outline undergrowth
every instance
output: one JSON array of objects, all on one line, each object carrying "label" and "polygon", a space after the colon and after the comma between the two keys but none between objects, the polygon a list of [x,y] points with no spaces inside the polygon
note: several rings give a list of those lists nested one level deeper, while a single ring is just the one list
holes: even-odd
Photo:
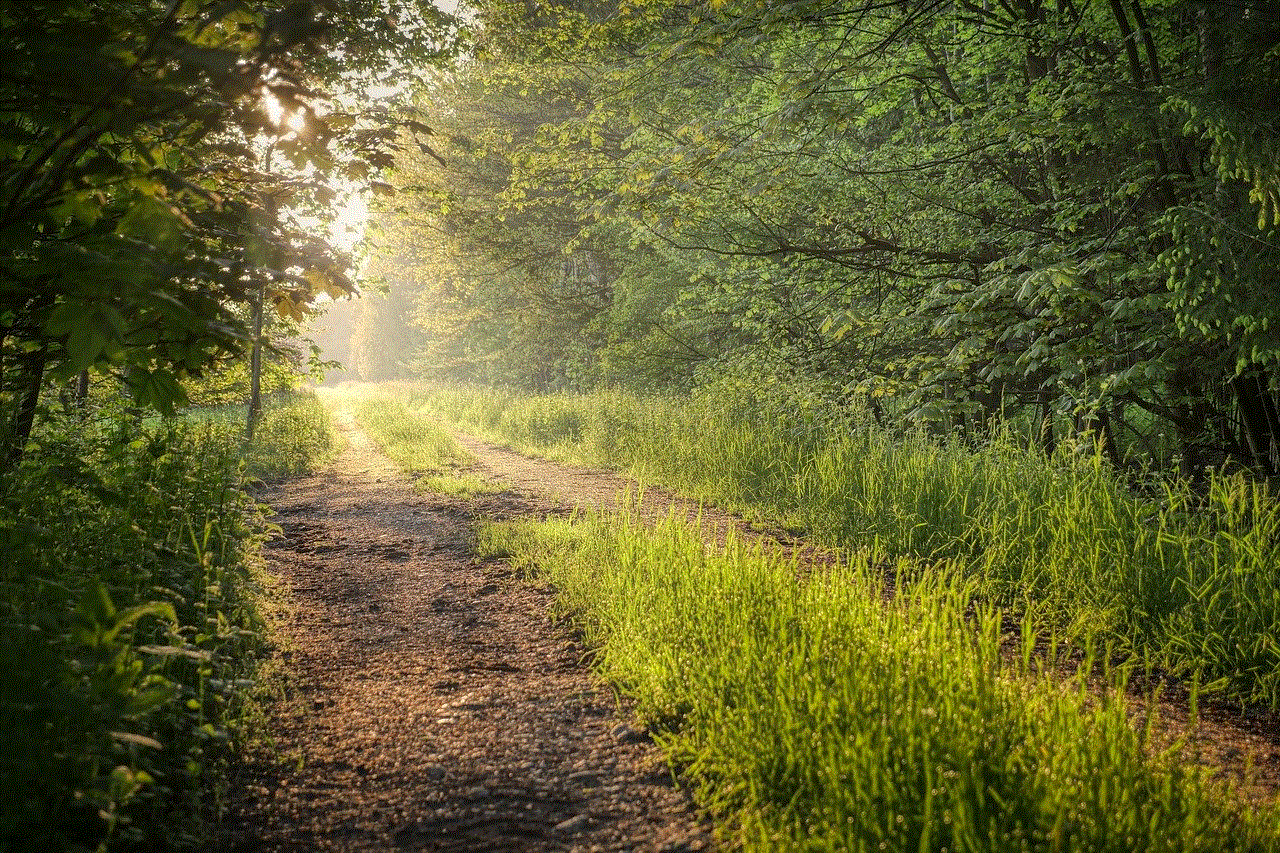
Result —
[{"label": "undergrowth", "polygon": [[229,762],[248,725],[263,638],[258,606],[260,543],[270,528],[245,484],[248,476],[273,476],[314,468],[329,450],[327,421],[318,420],[314,398],[301,397],[268,409],[245,468],[241,420],[209,411],[177,419],[144,421],[106,405],[88,413],[48,413],[20,465],[0,482],[0,739],[0,851],[142,851],[198,849],[219,817]]},{"label": "undergrowth", "polygon": [[[267,480],[313,472],[333,457],[337,439],[328,412],[314,393],[305,389],[267,397],[260,420],[256,427],[254,441],[242,450],[247,476]],[[221,424],[228,432],[244,429],[246,410],[245,405],[223,405],[190,409],[186,416],[191,419],[212,421]]]},{"label": "undergrowth", "polygon": [[[950,562],[927,571],[905,558],[894,571],[917,579],[883,600],[883,553],[863,550],[848,567],[801,573],[794,562],[733,541],[723,551],[706,548],[697,530],[671,519],[652,533],[637,521],[592,518],[576,523],[557,521],[487,526],[478,535],[482,555],[508,557],[550,580],[594,648],[601,671],[637,699],[660,744],[692,782],[701,802],[722,820],[731,839],[747,851],[1117,851],[1265,851],[1280,847],[1280,810],[1232,807],[1231,790],[1209,780],[1207,770],[1179,760],[1178,747],[1158,749],[1147,727],[1131,725],[1123,695],[1128,672],[1112,668],[1104,692],[1043,673],[1044,657],[1033,654],[1034,632],[1025,634],[1023,654],[1010,660],[1000,653],[1001,612],[991,605],[972,606],[975,583]],[[1094,662],[1105,667],[1110,654],[1100,650]]]}]

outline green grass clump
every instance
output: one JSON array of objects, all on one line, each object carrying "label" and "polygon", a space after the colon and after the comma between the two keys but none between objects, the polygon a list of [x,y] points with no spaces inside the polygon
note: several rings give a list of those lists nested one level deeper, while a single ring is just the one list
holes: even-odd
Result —
[{"label": "green grass clump", "polygon": [[476,476],[466,475],[451,476],[445,475],[427,475],[420,478],[415,485],[425,491],[458,497],[470,498],[481,495],[499,494],[505,491],[509,488],[501,484],[486,481]]},{"label": "green grass clump", "polygon": [[256,550],[266,528],[257,503],[242,487],[238,432],[217,424],[171,420],[145,426],[132,417],[53,416],[40,426],[23,462],[0,481],[0,698],[0,850],[176,850],[197,848],[217,812],[222,775],[252,689],[261,625],[255,603]]},{"label": "green grass clump", "polygon": [[481,551],[534,566],[558,588],[563,605],[580,623],[605,675],[637,698],[660,743],[685,770],[703,804],[724,820],[728,833],[744,850],[857,851],[1259,851],[1280,848],[1280,810],[1230,807],[1231,794],[1208,780],[1206,771],[1157,750],[1146,731],[1130,724],[1121,694],[1125,673],[1110,673],[1111,690],[1101,694],[1041,673],[1027,634],[1023,655],[1009,662],[1000,656],[1000,611],[971,605],[974,588],[952,564],[927,570],[900,560],[896,572],[918,578],[884,602],[877,555],[865,553],[847,567],[805,574],[791,561],[732,541],[724,551],[707,549],[696,530],[672,520],[651,533],[637,522],[592,519],[576,524],[559,521],[487,527],[480,534]]},{"label": "green grass clump", "polygon": [[532,453],[611,467],[753,515],[766,515],[802,528],[824,543],[853,548],[874,545],[895,556],[956,561],[984,595],[1027,610],[1081,642],[1107,642],[1234,699],[1280,709],[1280,506],[1264,487],[1238,476],[1213,475],[1203,496],[1172,483],[1157,498],[1136,497],[1095,453],[1063,453],[1051,459],[1006,437],[979,449],[915,432],[889,433],[858,413],[794,393],[710,389],[685,398],[640,397],[617,392],[523,396],[477,388],[424,389],[409,403],[425,413]]},{"label": "green grass clump", "polygon": [[455,439],[432,420],[412,411],[399,400],[376,399],[363,401],[356,406],[355,416],[361,427],[366,430],[385,453],[407,471],[418,474],[440,474],[472,459],[458,444]]},{"label": "green grass clump", "polygon": [[[264,401],[264,408],[252,442],[241,451],[248,476],[267,480],[315,472],[333,457],[337,439],[329,414],[314,392],[307,390],[296,390],[285,394],[272,395]],[[244,431],[247,408],[243,405],[222,405],[193,408],[184,414],[188,420],[213,422],[229,432]]]},{"label": "green grass clump", "polygon": [[401,401],[376,399],[361,401],[356,408],[356,419],[387,455],[411,474],[421,474],[415,484],[421,490],[465,498],[504,491],[504,486],[487,482],[476,476],[457,473],[457,469],[471,461],[472,457],[458,445],[457,441],[433,420],[411,410]]}]

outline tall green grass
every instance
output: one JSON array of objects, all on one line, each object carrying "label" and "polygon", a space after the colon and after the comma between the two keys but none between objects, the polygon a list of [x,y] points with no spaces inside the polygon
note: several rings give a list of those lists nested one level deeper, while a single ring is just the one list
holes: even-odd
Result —
[{"label": "tall green grass", "polygon": [[466,453],[452,436],[431,419],[409,410],[401,400],[373,399],[358,403],[354,415],[360,424],[374,439],[385,453],[410,473],[431,475],[441,473],[471,460],[470,455]]},{"label": "tall green grass", "polygon": [[[260,421],[256,427],[254,441],[243,448],[242,456],[248,476],[268,480],[314,472],[333,457],[336,439],[329,413],[313,391],[295,390],[287,393],[273,395],[266,400]],[[245,405],[222,405],[189,409],[185,414],[186,419],[215,422],[229,434],[244,429],[246,410]]]},{"label": "tall green grass", "polygon": [[887,604],[881,596],[880,555],[865,551],[848,566],[806,575],[790,560],[731,541],[724,551],[709,551],[696,530],[671,520],[651,533],[637,522],[593,519],[574,525],[562,521],[486,527],[480,533],[481,550],[536,568],[558,588],[563,603],[580,623],[604,673],[637,698],[663,746],[694,782],[701,802],[723,820],[729,834],[747,851],[1117,851],[1259,851],[1280,849],[1280,809],[1241,810],[1198,768],[1156,747],[1145,728],[1131,725],[1123,699],[1124,671],[1111,671],[1106,694],[1041,673],[1027,633],[1022,655],[1011,662],[1000,653],[1001,612],[988,605],[973,607],[974,583],[949,563],[924,572],[916,562],[898,561],[897,572],[918,582],[899,586]]},{"label": "tall green grass", "polygon": [[644,398],[616,392],[527,396],[474,388],[423,390],[410,404],[434,417],[533,453],[619,468],[706,500],[795,524],[825,543],[848,547],[875,546],[894,556],[956,561],[981,595],[1032,611],[1043,623],[1065,628],[1075,640],[1108,642],[1230,698],[1280,709],[1280,507],[1264,487],[1238,476],[1214,475],[1204,496],[1170,483],[1157,498],[1141,498],[1131,492],[1095,453],[1064,453],[1050,460],[1006,437],[979,449],[913,432],[888,433],[863,416],[801,395],[713,390],[682,399]]}]

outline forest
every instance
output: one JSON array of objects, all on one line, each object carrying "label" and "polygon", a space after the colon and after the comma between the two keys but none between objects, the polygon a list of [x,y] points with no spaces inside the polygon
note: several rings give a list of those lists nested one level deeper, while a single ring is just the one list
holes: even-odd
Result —
[{"label": "forest", "polygon": [[[805,693],[784,719],[826,720],[847,740],[858,692],[936,682],[942,653],[985,685],[1004,620],[1018,623],[1025,651],[1007,679],[1039,679],[1037,637],[1072,647],[1082,671],[1122,660],[1199,695],[1275,720],[1280,694],[1280,8],[1265,0],[472,0],[447,10],[424,0],[0,0],[0,803],[0,851],[202,849],[218,837],[241,757],[265,738],[263,715],[279,685],[274,584],[263,550],[281,531],[260,499],[264,485],[322,470],[340,453],[331,400],[308,389],[328,376],[388,382],[382,420],[357,406],[356,429],[413,443],[441,425],[537,455],[613,469],[787,528],[851,555],[844,582],[870,600],[888,564],[903,578],[887,616],[730,548],[714,566],[674,528],[668,541],[593,517],[580,527],[476,527],[477,556],[542,567],[616,679],[654,719],[673,720],[669,762],[690,768],[702,810],[726,820],[733,849],[854,849],[861,792],[834,811],[833,789],[864,791],[830,766],[787,765],[804,733],[771,758],[738,753],[733,728],[754,744],[781,729],[743,684],[826,675],[832,706]],[[1019,760],[1095,735],[1120,763],[1091,771],[1066,746],[1044,765],[1067,779],[1118,779],[1127,820],[1180,849],[1275,849],[1280,817],[1224,813],[1200,776],[1151,770],[1120,709],[1104,702],[1097,730],[1039,685],[1024,708],[1000,676],[972,699],[941,702],[969,727],[987,702]],[[893,806],[912,813],[892,849],[997,849],[1128,849],[1139,829],[1110,832],[1105,797],[1082,807],[1078,837],[1043,816],[1067,803],[1067,784],[1031,775],[1008,782],[1016,803],[974,776],[972,823],[941,831],[931,798]],[[903,684],[840,690],[838,667],[875,668],[827,644],[896,647]],[[727,630],[776,670],[727,674]],[[708,652],[697,695],[680,692],[685,641]],[[924,702],[899,734],[911,756],[933,706]],[[947,759],[986,769],[983,734]],[[653,600],[656,634],[616,602]],[[827,846],[803,847],[805,827],[830,822]],[[795,619],[757,608],[765,594]]]},{"label": "forest", "polygon": [[1060,442],[1096,444],[1121,468],[1178,471],[1185,476],[1226,465],[1273,477],[1277,469],[1277,225],[1277,10],[1262,2],[1009,2],[477,4],[478,42],[455,72],[426,80],[420,99],[436,133],[431,153],[405,152],[394,177],[407,191],[379,216],[384,236],[373,268],[391,287],[382,305],[367,305],[352,360],[369,378],[396,375],[552,390],[610,386],[679,390],[715,381],[816,386],[833,403],[867,405],[885,425],[921,424],[981,440],[996,423],[1015,423],[1050,454]]}]

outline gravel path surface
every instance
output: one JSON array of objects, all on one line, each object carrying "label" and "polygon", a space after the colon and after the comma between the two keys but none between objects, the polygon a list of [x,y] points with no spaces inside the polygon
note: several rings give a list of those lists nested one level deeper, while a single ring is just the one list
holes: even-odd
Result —
[{"label": "gravel path surface", "polygon": [[339,416],[349,446],[329,471],[278,485],[266,496],[284,533],[268,550],[269,567],[289,591],[290,614],[285,621],[287,667],[295,674],[290,699],[272,708],[270,724],[277,746],[244,770],[229,820],[232,851],[694,851],[713,848],[711,837],[657,750],[610,691],[593,677],[573,633],[549,614],[549,591],[521,581],[503,564],[474,561],[468,536],[472,517],[542,516],[563,510],[544,497],[513,492],[467,500],[417,493],[396,466],[379,453],[348,416]]}]

